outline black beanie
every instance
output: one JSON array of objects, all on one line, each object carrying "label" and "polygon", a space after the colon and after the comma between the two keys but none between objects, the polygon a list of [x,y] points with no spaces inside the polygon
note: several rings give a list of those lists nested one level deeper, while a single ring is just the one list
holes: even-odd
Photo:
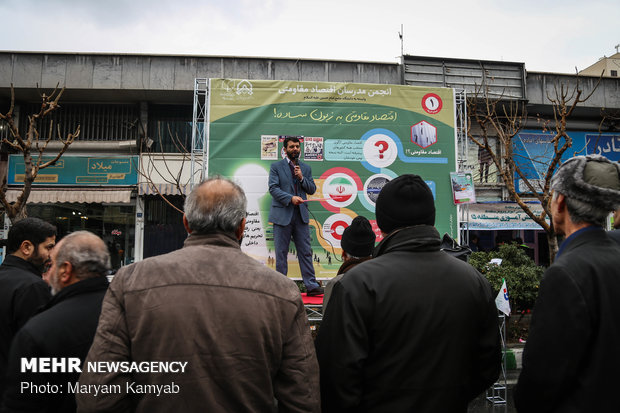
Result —
[{"label": "black beanie", "polygon": [[351,224],[345,229],[342,235],[341,244],[342,249],[349,255],[355,257],[366,257],[371,255],[375,244],[376,236],[368,219],[362,216],[358,216],[353,219]]},{"label": "black beanie", "polygon": [[376,202],[376,217],[379,228],[385,233],[389,233],[396,229],[416,225],[434,225],[435,221],[435,208],[433,196],[431,190],[420,176],[412,174],[407,174],[398,177],[386,184],[380,192]]}]

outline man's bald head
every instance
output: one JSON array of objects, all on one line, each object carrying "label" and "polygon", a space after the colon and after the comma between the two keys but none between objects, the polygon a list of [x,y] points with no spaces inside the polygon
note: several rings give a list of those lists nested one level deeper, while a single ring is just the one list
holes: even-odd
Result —
[{"label": "man's bald head", "polygon": [[86,279],[105,276],[110,268],[110,258],[108,250],[103,240],[93,233],[86,231],[77,231],[66,236],[55,246],[50,255],[51,265],[46,275],[46,280],[52,288],[52,294],[54,295],[66,287]]},{"label": "man's bald head", "polygon": [[243,189],[232,181],[222,177],[214,177],[204,181],[192,190],[185,200],[185,213],[188,229],[193,234],[207,234],[217,232],[236,233],[246,214],[247,201]]},{"label": "man's bald head", "polygon": [[83,279],[106,275],[110,267],[110,257],[107,247],[101,238],[93,233],[86,231],[78,231],[70,234],[62,239],[56,247],[57,251],[53,264],[57,267],[66,262],[70,263],[72,267],[72,273],[79,279]]}]

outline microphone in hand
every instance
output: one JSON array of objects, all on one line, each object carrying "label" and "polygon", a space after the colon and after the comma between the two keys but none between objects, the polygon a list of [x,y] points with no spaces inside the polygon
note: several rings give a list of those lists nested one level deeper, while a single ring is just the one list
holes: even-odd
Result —
[{"label": "microphone in hand", "polygon": [[294,174],[296,179],[301,182],[303,178],[303,177],[300,166],[299,165],[299,161],[298,157],[296,157],[292,160],[294,167]]}]

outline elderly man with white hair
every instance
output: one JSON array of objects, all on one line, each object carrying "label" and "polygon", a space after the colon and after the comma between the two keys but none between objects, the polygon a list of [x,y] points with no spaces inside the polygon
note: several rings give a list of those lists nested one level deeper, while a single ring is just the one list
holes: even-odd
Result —
[{"label": "elderly man with white hair", "polygon": [[[248,256],[240,248],[246,221],[246,197],[241,187],[223,177],[213,177],[196,186],[186,198],[183,222],[189,236],[180,250],[144,260],[122,268],[116,275],[105,298],[97,332],[86,362],[155,366],[155,370],[99,371],[83,371],[79,383],[87,388],[123,389],[117,393],[97,394],[93,391],[76,394],[79,412],[276,412],[316,413],[320,411],[319,372],[308,321],[299,291],[294,282]],[[174,367],[157,368],[160,362]]]},{"label": "elderly man with white hair", "polygon": [[[9,358],[6,390],[1,411],[5,413],[14,412],[42,412],[67,413],[76,411],[75,397],[66,384],[78,381],[80,370],[68,367],[69,361],[81,367],[92,343],[97,327],[103,299],[108,287],[107,273],[110,268],[110,257],[104,241],[92,232],[78,231],[63,238],[50,253],[51,266],[48,272],[48,281],[52,289],[53,297],[40,313],[32,318],[18,331],[12,343]],[[53,357],[56,364],[38,371],[36,367],[29,371],[24,365],[24,360],[45,360]]]},{"label": "elderly man with white hair", "polygon": [[534,309],[529,335],[523,356],[523,367],[515,392],[516,407],[519,412],[605,412],[618,411],[617,392],[620,382],[617,373],[620,369],[620,249],[603,228],[609,213],[620,207],[620,165],[598,155],[572,157],[559,168],[551,183],[553,194],[550,206],[554,230],[565,237],[554,262],[545,272]]}]

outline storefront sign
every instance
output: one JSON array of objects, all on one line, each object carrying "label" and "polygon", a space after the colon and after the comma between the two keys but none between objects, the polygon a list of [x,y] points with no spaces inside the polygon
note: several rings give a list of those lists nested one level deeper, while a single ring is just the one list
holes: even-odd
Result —
[{"label": "storefront sign", "polygon": [[[542,228],[524,212],[522,208],[516,203],[496,203],[492,204],[473,204],[469,205],[469,217],[468,228],[471,230],[519,230],[523,229],[536,230],[541,230]],[[528,204],[533,213],[537,215],[541,214],[543,210],[541,204]]]},{"label": "storefront sign", "polygon": [[[112,157],[104,157],[68,156],[64,155],[55,164],[40,171],[33,185],[93,186],[123,186],[136,185],[138,176],[137,172],[138,162],[138,156]],[[19,155],[9,155],[8,185],[23,184],[25,167],[23,156]],[[53,157],[44,157],[43,162],[50,161]]]}]

